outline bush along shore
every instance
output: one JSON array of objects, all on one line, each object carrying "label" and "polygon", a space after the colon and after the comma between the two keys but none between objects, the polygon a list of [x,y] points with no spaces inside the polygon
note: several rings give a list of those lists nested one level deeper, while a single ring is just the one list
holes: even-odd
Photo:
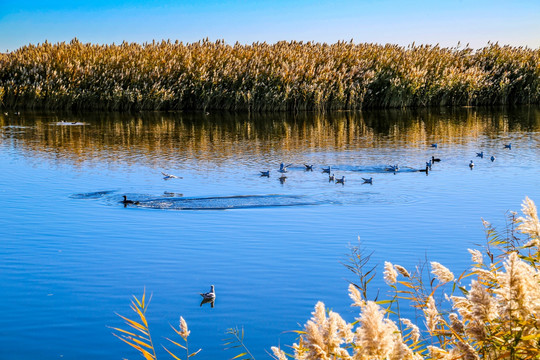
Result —
[{"label": "bush along shore", "polygon": [[[373,292],[368,285],[375,275],[375,268],[369,264],[370,255],[365,256],[359,247],[354,247],[346,267],[356,275],[355,280],[350,282],[349,293],[353,306],[359,309],[356,321],[350,323],[320,302],[316,304],[311,318],[298,333],[297,342],[290,346],[272,347],[273,358],[277,360],[310,360],[314,359],[337,360],[421,360],[540,359],[540,221],[535,203],[527,197],[522,206],[523,217],[510,211],[507,231],[500,233],[488,222],[484,221],[487,241],[484,250],[468,249],[471,257],[471,269],[455,275],[443,265],[434,261],[409,269],[397,264],[385,262],[383,275],[388,288],[387,297],[379,300],[379,291]],[[131,308],[137,314],[131,318],[120,316],[125,322],[124,328],[113,327],[114,335],[138,351],[148,360],[159,358],[151,338],[145,314],[149,303],[143,294],[141,301],[134,296]],[[167,338],[167,347],[163,346],[173,359],[187,359],[196,355],[202,350],[191,353],[188,348],[188,337],[190,333],[186,320],[181,316],[179,326],[172,328],[176,334],[174,340]],[[225,345],[240,352],[235,358],[254,359],[243,339],[243,331],[233,327],[226,332],[230,337]],[[416,310],[417,318],[408,318],[401,315],[408,306]]]},{"label": "bush along shore", "polygon": [[364,108],[398,108],[405,107],[540,104],[540,50],[491,44],[479,50],[456,47],[379,45],[375,44],[291,42],[240,44],[229,45],[222,41],[188,43],[165,41],[141,44],[127,43],[108,45],[85,44],[75,39],[68,43],[28,45],[11,52],[0,54],[0,105],[4,108],[22,108],[76,110],[113,110],[117,111],[160,110],[298,111],[354,110]]}]

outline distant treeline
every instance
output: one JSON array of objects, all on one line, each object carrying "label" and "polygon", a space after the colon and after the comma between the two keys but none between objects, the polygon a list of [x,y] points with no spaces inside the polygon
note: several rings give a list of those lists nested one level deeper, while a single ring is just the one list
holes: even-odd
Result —
[{"label": "distant treeline", "polygon": [[204,110],[275,111],[334,110],[439,106],[540,104],[540,49],[492,45],[478,50],[432,46],[399,46],[340,42],[333,44],[302,42],[255,43],[248,45],[203,41],[188,44],[166,41],[142,44],[124,43],[117,45],[84,44],[75,39],[68,43],[29,45],[7,54],[0,54],[0,106],[7,108],[23,108],[75,110]]}]

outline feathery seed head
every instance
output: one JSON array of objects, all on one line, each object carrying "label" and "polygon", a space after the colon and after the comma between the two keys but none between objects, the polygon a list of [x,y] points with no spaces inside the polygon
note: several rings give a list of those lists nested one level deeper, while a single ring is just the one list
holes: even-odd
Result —
[{"label": "feathery seed head", "polygon": [[474,263],[478,264],[482,264],[483,262],[483,257],[482,253],[478,250],[474,249],[467,249],[470,254],[471,254],[472,260]]},{"label": "feathery seed head", "polygon": [[359,319],[360,325],[357,329],[355,335],[355,343],[358,347],[355,348],[356,358],[376,358],[383,359],[389,356],[394,346],[394,332],[399,331],[394,323],[390,320],[384,318],[384,310],[373,301],[367,301],[366,305],[363,309]]},{"label": "feathery seed head", "polygon": [[519,225],[518,224],[517,230],[521,232],[530,236],[531,240],[526,246],[533,246],[540,247],[540,221],[538,216],[537,209],[533,201],[527,196],[522,204],[522,211],[525,216],[517,218],[516,221]]},{"label": "feathery seed head", "polygon": [[189,337],[190,331],[188,330],[188,326],[186,322],[182,316],[180,318],[180,336],[185,340],[187,340],[188,335]]},{"label": "feathery seed head", "polygon": [[418,342],[418,341],[420,337],[420,332],[419,328],[408,319],[404,318],[402,318],[401,321],[405,324],[406,328],[411,330],[411,338],[413,342],[414,343]]},{"label": "feathery seed head", "polygon": [[397,275],[398,275],[392,264],[393,263],[387,262],[385,260],[384,267],[384,278],[385,282],[389,285],[394,285],[397,281]]},{"label": "feathery seed head", "polygon": [[437,262],[431,262],[432,273],[437,279],[442,284],[450,282],[454,280],[454,275],[449,269]]},{"label": "feathery seed head", "polygon": [[426,320],[426,326],[431,335],[434,335],[436,328],[439,323],[441,319],[438,311],[436,307],[435,302],[432,296],[430,295],[426,303],[426,307],[424,308],[424,312]]},{"label": "feathery seed head", "polygon": [[353,302],[352,306],[363,307],[365,306],[365,302],[359,290],[353,284],[349,284],[348,291],[349,289],[349,295]]},{"label": "feathery seed head", "polygon": [[280,360],[287,360],[287,358],[284,351],[277,347],[273,346],[271,349],[275,357],[275,359]]}]

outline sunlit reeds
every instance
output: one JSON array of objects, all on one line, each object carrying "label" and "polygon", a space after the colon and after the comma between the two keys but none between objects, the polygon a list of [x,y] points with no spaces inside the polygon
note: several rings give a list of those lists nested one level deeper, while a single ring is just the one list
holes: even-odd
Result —
[{"label": "sunlit reeds", "polygon": [[[146,313],[150,300],[144,292],[140,300],[134,296],[131,305],[131,309],[137,316],[134,320],[118,314],[118,316],[124,320],[127,327],[123,329],[118,327],[113,327],[113,335],[137,351],[147,360],[157,360],[158,358],[155,346],[152,340],[148,322],[146,317]],[[177,341],[166,338],[171,344],[185,351],[185,355],[184,359],[186,360],[198,354],[201,350],[200,349],[192,353],[189,352],[188,339],[190,333],[187,323],[181,316],[178,328],[171,325],[172,330],[184,341],[185,345],[181,344]],[[177,355],[166,347],[162,345],[163,349],[175,360],[182,360],[183,356]]]},{"label": "sunlit reeds", "polygon": [[[495,231],[489,223],[484,222],[488,240],[484,257],[481,251],[469,249],[473,263],[471,269],[455,277],[449,269],[436,262],[431,262],[431,272],[433,279],[421,266],[410,272],[403,267],[385,262],[384,278],[394,296],[389,300],[385,299],[376,301],[369,300],[364,289],[373,275],[359,271],[354,271],[360,278],[360,284],[352,283],[348,288],[353,305],[360,307],[360,316],[355,323],[333,326],[331,335],[323,325],[328,321],[320,315],[327,311],[321,302],[317,303],[312,319],[307,322],[297,344],[293,345],[295,359],[377,359],[381,360],[416,359],[438,359],[442,360],[459,359],[540,359],[540,281],[539,222],[536,207],[530,199],[526,197],[522,209],[525,216],[517,218],[515,213],[511,213],[510,234],[505,237]],[[422,310],[416,323],[400,315],[400,303]],[[354,334],[353,341],[343,332],[342,328],[350,329]],[[357,250],[354,255],[362,264],[367,265]],[[314,357],[305,354],[311,354],[313,347],[320,352]],[[276,348],[274,353],[278,359],[281,353]]]},{"label": "sunlit reeds", "polygon": [[84,44],[75,39],[68,43],[28,45],[6,54],[0,54],[0,100],[3,107],[70,109],[145,110],[218,109],[222,110],[265,111],[341,110],[346,109],[460,105],[527,104],[540,103],[540,50],[491,44],[479,50],[467,48],[445,48],[430,45],[401,47],[396,45],[356,44],[349,42],[325,43],[301,42],[255,43],[248,45],[203,41],[188,43],[165,41],[141,44],[125,42],[117,45]]},{"label": "sunlit reeds", "polygon": [[148,360],[156,360],[156,353],[149,329],[146,317],[146,312],[150,299],[146,299],[146,295],[144,292],[140,300],[134,296],[131,304],[131,308],[137,315],[136,321],[118,314],[125,322],[127,329],[117,328],[113,328],[115,336],[133,348],[140,352],[143,357]]}]

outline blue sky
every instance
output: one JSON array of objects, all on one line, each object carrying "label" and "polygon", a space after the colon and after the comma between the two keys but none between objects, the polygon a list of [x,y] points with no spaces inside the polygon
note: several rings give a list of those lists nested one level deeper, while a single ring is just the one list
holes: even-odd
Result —
[{"label": "blue sky", "polygon": [[439,44],[443,46],[456,46],[459,40],[463,46],[468,42],[472,48],[484,47],[489,41],[518,46],[540,47],[540,0],[503,1],[499,0],[436,0],[428,1],[420,0],[292,1],[275,0],[249,1],[230,0],[224,1],[183,1],[107,1],[103,0],[71,1],[24,1],[0,0],[0,51],[12,50],[30,43],[68,41],[75,37],[84,42],[100,43],[139,42],[166,39],[194,42],[207,37],[211,40],[224,39],[227,43],[263,41],[272,43],[281,40],[297,40],[323,42],[333,42],[352,39],[356,42],[390,43],[403,45],[416,44]]}]

